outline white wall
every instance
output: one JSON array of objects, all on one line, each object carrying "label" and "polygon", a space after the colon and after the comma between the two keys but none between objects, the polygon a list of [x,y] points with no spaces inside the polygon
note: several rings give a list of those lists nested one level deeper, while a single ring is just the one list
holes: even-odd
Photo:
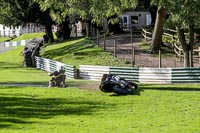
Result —
[{"label": "white wall", "polygon": [[131,25],[137,28],[139,28],[149,25],[151,22],[151,16],[150,12],[139,12],[133,11],[135,12],[127,12],[123,13],[122,18],[125,16],[129,17],[128,18],[128,23],[130,27],[131,21],[131,17],[135,17],[139,19],[137,19],[138,21],[134,24]]}]

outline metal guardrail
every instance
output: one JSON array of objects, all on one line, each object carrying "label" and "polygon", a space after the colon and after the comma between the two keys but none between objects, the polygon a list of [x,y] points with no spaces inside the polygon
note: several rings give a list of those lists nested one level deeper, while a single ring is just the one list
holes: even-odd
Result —
[{"label": "metal guardrail", "polygon": [[35,57],[36,63],[36,68],[49,72],[54,72],[52,71],[60,70],[58,69],[62,66],[64,66],[66,71],[65,72],[66,77],[69,78],[75,79],[76,77],[76,71],[75,66],[68,65],[60,62],[51,60],[49,59],[38,57],[37,56]]},{"label": "metal guardrail", "polygon": [[172,68],[172,83],[200,83],[200,68]]},{"label": "metal guardrail", "polygon": [[17,46],[24,46],[31,40],[19,40],[21,41],[8,42],[4,42],[4,47],[8,47]]},{"label": "metal guardrail", "polygon": [[109,73],[111,74],[118,75],[123,78],[129,81],[131,81],[138,82],[139,78],[139,68],[129,67],[110,67],[109,69]]},{"label": "metal guardrail", "polygon": [[61,67],[59,66],[64,66],[66,69],[65,75],[66,73],[67,78],[71,78],[74,79],[78,78],[86,80],[93,80],[100,81],[102,77],[103,74],[112,74],[117,75],[129,81],[144,83],[157,83],[161,84],[182,83],[200,83],[200,68],[144,68],[124,67],[118,67],[102,66],[84,65],[80,65],[79,68],[79,74],[78,72],[79,77],[75,76],[77,75],[75,66],[68,65],[55,61],[52,60],[39,57],[35,57],[36,59],[36,66],[37,68],[48,72],[52,72],[59,69]]}]

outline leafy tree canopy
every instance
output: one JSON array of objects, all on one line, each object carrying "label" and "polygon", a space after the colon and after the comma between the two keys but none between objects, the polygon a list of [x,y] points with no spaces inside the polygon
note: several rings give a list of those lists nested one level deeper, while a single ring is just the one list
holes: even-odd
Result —
[{"label": "leafy tree canopy", "polygon": [[[39,4],[42,10],[45,10],[50,9],[51,15],[53,19],[59,23],[60,23],[65,20],[66,17],[69,16],[73,17],[74,16],[78,18],[79,19],[87,20],[91,20],[94,23],[98,24],[102,24],[103,20],[103,19],[108,18],[113,16],[117,16],[118,17],[122,14],[123,10],[131,8],[135,8],[138,3],[138,1],[136,0],[44,0],[46,1],[40,0],[36,0]],[[110,19],[110,23],[114,23],[115,22],[119,20],[117,19]]]}]

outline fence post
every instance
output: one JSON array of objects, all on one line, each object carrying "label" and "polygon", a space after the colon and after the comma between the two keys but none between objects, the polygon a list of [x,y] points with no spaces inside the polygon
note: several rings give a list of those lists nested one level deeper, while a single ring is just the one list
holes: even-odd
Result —
[{"label": "fence post", "polygon": [[97,45],[99,45],[99,31],[97,27],[97,34],[96,32],[97,36]]},{"label": "fence post", "polygon": [[198,47],[198,52],[199,64],[200,62],[200,47]]},{"label": "fence post", "polygon": [[133,46],[133,42],[132,45],[132,66],[136,65],[135,64],[135,48]]},{"label": "fence post", "polygon": [[180,48],[179,49],[179,61],[182,61],[182,57],[181,56],[182,52]]},{"label": "fence post", "polygon": [[118,57],[116,55],[116,41],[114,39],[114,57]]},{"label": "fence post", "polygon": [[193,63],[192,59],[193,60],[192,58],[192,53],[190,49],[189,52],[189,59],[190,67],[192,67],[192,61]]},{"label": "fence post", "polygon": [[106,34],[104,34],[104,44],[103,42],[104,46],[103,44],[104,51],[106,51]]},{"label": "fence post", "polygon": [[147,31],[148,30],[144,29],[145,37],[145,41],[147,41]]},{"label": "fence post", "polygon": [[159,68],[162,68],[162,63],[161,54],[161,50],[159,50]]}]

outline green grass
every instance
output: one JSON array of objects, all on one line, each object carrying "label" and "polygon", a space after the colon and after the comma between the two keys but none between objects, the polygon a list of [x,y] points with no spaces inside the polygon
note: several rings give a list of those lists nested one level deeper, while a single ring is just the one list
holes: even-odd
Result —
[{"label": "green grass", "polygon": [[27,40],[35,38],[42,38],[44,34],[45,36],[45,33],[43,32],[39,33],[31,33],[23,34],[20,36],[19,36],[12,40],[13,41],[23,40]]},{"label": "green grass", "polygon": [[[43,32],[39,32],[41,33],[30,33],[22,34],[22,35],[17,37],[12,40],[13,43],[13,41],[24,40],[29,40],[35,38],[43,38],[43,34],[44,35],[46,34]],[[57,39],[55,33],[53,33],[54,39]]]},{"label": "green grass", "polygon": [[[23,58],[20,54],[24,47],[18,47],[15,49],[0,55],[0,133],[49,133],[60,133],[64,132],[71,133],[142,133],[158,133],[162,132],[171,133],[192,133],[200,131],[200,110],[200,93],[199,84],[183,84],[161,85],[139,84],[139,90],[134,95],[122,96],[117,96],[112,94],[100,92],[98,89],[99,82],[79,80],[67,80],[66,82],[69,87],[65,88],[30,87],[31,85],[25,87],[3,86],[19,83],[41,85],[47,86],[49,78],[47,73],[33,68],[24,68],[22,65]],[[73,45],[68,42],[52,45],[48,47],[46,52],[53,53],[57,52],[58,57],[62,57],[60,53],[56,50],[71,52],[71,54],[77,53],[83,56],[85,51],[87,56],[90,52],[82,47],[89,47],[91,52],[92,50],[98,51],[96,54],[102,50],[88,42],[88,44],[82,46],[86,40],[82,39],[77,41],[72,41]],[[57,58],[56,55],[50,54],[51,58]],[[95,57],[96,55],[91,53],[91,56]],[[75,48],[81,48],[76,51]]]},{"label": "green grass", "polygon": [[[43,83],[44,81],[46,82],[49,77],[48,78],[47,73],[40,71],[39,71],[34,68],[24,68],[23,65],[23,57],[21,54],[22,50],[23,52],[23,47],[17,47],[16,49],[6,52],[2,54],[0,54],[0,83],[6,84],[11,83]],[[42,77],[44,78],[41,78]]]},{"label": "green grass", "polygon": [[[61,132],[78,133],[76,132],[85,133],[137,133],[139,132],[158,133],[162,132],[177,133],[199,132],[200,128],[199,110],[200,106],[200,91],[198,85],[140,85],[140,90],[135,95],[123,96],[112,96],[109,94],[98,91],[94,91],[82,90],[70,87],[65,89],[54,88],[54,89],[47,88],[19,87],[0,87],[0,103],[1,107],[0,114],[0,132],[4,133],[33,133],[37,132],[44,133],[50,132],[55,133]],[[162,90],[164,86],[166,90]]]},{"label": "green grass", "polygon": [[62,43],[55,43],[46,47],[43,52],[43,57],[59,61],[70,65],[74,65],[78,67],[78,65],[96,65],[115,66],[129,66],[132,64],[129,64],[125,63],[125,61],[115,58],[110,54],[112,53],[104,52],[103,49],[98,46],[91,41],[90,41],[85,38],[81,38],[81,39],[67,41]]},{"label": "green grass", "polygon": [[10,38],[8,37],[0,37],[0,43],[3,42],[10,40]]}]

